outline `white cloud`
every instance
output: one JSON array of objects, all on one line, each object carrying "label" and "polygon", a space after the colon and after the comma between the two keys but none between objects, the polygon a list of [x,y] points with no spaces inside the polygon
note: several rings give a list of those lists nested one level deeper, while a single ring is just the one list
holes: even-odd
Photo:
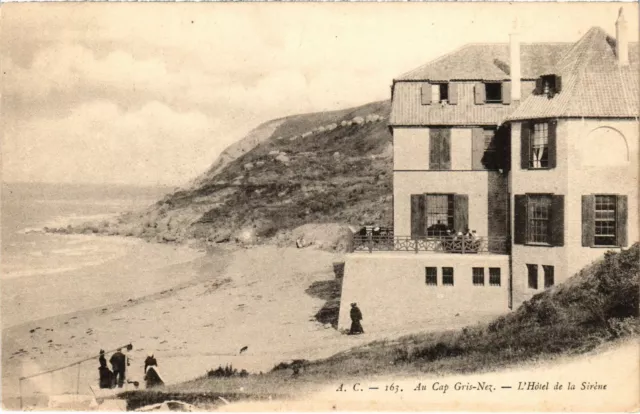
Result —
[{"label": "white cloud", "polygon": [[[523,41],[573,41],[592,25],[600,25],[611,33],[619,5],[602,3],[591,5],[560,3],[541,6],[525,4],[447,4],[413,3],[322,4],[316,3],[119,4],[106,6],[96,3],[3,5],[0,44],[4,133],[4,179],[36,181],[183,182],[206,169],[225,146],[263,121],[296,113],[338,109],[388,98],[391,79],[464,43],[476,41],[505,42],[514,16],[520,17]],[[637,33],[637,23],[628,18],[630,33]],[[628,5],[627,16],[634,15],[638,5]]]},{"label": "white cloud", "polygon": [[106,102],[89,102],[75,108],[68,117],[54,120],[39,119],[23,121],[6,130],[3,148],[3,177],[9,181],[94,182],[161,184],[180,184],[200,173],[210,164],[213,157],[231,143],[222,134],[219,122],[197,112],[177,113],[159,102],[150,102],[136,112],[123,113],[116,105]]}]

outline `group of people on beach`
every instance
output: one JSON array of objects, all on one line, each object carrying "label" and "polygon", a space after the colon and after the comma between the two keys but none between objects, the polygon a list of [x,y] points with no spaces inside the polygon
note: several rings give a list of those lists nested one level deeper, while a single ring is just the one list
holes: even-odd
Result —
[{"label": "group of people on beach", "polygon": [[[108,361],[111,365],[111,369],[108,368],[104,350],[100,350],[99,357],[99,387],[110,389],[118,387],[122,388],[125,382],[132,383],[137,387],[138,381],[126,381],[126,372],[131,363],[130,358],[122,352],[122,348],[118,348]],[[149,353],[144,363],[144,377],[147,388],[152,388],[165,384],[159,374],[157,369],[158,363],[153,353]]]}]

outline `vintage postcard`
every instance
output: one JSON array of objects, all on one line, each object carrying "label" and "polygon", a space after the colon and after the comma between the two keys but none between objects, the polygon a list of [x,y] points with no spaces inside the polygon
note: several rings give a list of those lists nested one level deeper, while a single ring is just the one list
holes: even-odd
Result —
[{"label": "vintage postcard", "polygon": [[3,410],[159,411],[640,411],[639,228],[639,4],[627,3],[81,3],[71,3],[4,3],[0,8],[2,178],[1,209],[1,401]]}]

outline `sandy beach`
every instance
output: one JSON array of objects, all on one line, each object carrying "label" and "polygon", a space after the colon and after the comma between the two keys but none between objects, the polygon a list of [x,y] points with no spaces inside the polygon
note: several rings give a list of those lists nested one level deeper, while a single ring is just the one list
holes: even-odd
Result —
[{"label": "sandy beach", "polygon": [[[135,297],[122,294],[110,304],[13,326],[3,330],[3,390],[5,407],[13,407],[17,402],[19,377],[62,366],[97,353],[99,349],[111,349],[131,342],[133,346],[128,377],[132,380],[143,381],[143,362],[148,352],[154,352],[166,383],[173,384],[204,375],[208,369],[228,364],[254,373],[265,372],[283,360],[321,358],[373,340],[412,332],[405,326],[398,325],[398,331],[353,337],[342,334],[329,325],[317,322],[313,316],[326,302],[305,292],[313,282],[335,279],[334,264],[343,260],[343,255],[316,250],[261,246],[245,249],[229,247],[221,248],[186,262],[164,266],[157,266],[139,282],[137,292],[144,292],[143,286],[158,286],[154,280],[174,281],[172,285]],[[75,391],[80,377],[80,393],[90,393],[88,387],[97,383],[97,359],[80,365],[80,372],[75,368],[25,381],[22,386],[25,394],[57,394]],[[413,327],[414,331],[445,328],[436,325]],[[245,346],[249,348],[239,356],[239,350]]]},{"label": "sandy beach", "polygon": [[[337,332],[313,321],[314,314],[325,302],[307,295],[303,292],[313,281],[333,278],[332,265],[335,255],[316,251],[301,253],[295,250],[264,247],[244,250],[223,249],[176,264],[159,265],[157,258],[147,258],[153,271],[141,275],[134,285],[108,296],[117,300],[95,307],[16,325],[3,329],[3,393],[6,406],[18,393],[18,377],[61,366],[91,355],[101,349],[111,349],[130,342],[134,344],[129,379],[141,381],[143,374],[142,362],[148,351],[155,352],[167,384],[182,381],[204,374],[207,369],[230,363],[250,371],[269,370],[276,362],[301,354],[312,354],[314,349],[331,354],[317,338],[340,337]],[[46,394],[61,393],[76,389],[76,368],[56,373],[53,379],[49,375],[25,382],[24,391]],[[81,364],[81,389],[97,382],[97,361]],[[64,298],[60,292],[55,295],[71,309],[76,298]],[[245,345],[250,349],[240,358],[234,355]],[[97,278],[94,268],[87,277]],[[162,251],[171,247],[158,245]],[[132,293],[150,292],[136,295]]]}]

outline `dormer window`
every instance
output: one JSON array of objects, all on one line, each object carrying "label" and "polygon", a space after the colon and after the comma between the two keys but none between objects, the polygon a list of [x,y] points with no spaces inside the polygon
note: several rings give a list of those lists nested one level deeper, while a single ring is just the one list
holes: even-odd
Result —
[{"label": "dormer window", "polygon": [[421,105],[429,105],[433,104],[446,103],[450,105],[456,105],[458,93],[457,90],[457,84],[454,82],[436,82],[426,83],[426,82],[421,85]]},{"label": "dormer window", "polygon": [[448,83],[436,83],[431,85],[432,91],[432,102],[439,103],[448,102]]},{"label": "dormer window", "polygon": [[486,82],[477,83],[474,88],[474,101],[476,105],[493,104],[500,104],[507,105],[511,104],[511,81],[484,81]]},{"label": "dormer window", "polygon": [[544,75],[536,80],[536,90],[537,94],[541,95],[545,95],[550,98],[561,92],[562,82],[561,76],[555,75]]},{"label": "dormer window", "polygon": [[502,103],[503,99],[502,94],[502,87],[501,83],[497,82],[484,83],[485,89],[485,103]]}]

